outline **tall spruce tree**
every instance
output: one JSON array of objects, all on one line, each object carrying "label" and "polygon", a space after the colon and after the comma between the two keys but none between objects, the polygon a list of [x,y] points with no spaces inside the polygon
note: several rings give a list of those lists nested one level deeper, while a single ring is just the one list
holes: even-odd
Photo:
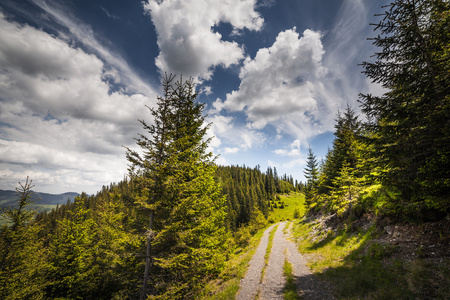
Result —
[{"label": "tall spruce tree", "polygon": [[383,183],[400,191],[403,199],[408,202],[411,210],[419,210],[426,207],[432,207],[444,210],[448,209],[448,192],[450,188],[450,168],[448,168],[450,159],[450,97],[449,93],[450,77],[450,2],[443,0],[397,0],[388,5],[381,21],[374,27],[380,34],[372,41],[381,50],[375,54],[376,60],[372,62],[364,62],[365,74],[374,82],[381,84],[388,91],[381,96],[361,95],[362,108],[368,117],[368,127],[372,132],[371,136],[377,162],[382,172],[380,178]]},{"label": "tall spruce tree", "polygon": [[[205,136],[209,125],[204,126],[203,105],[196,101],[197,95],[193,81],[181,79],[175,82],[173,76],[167,76],[163,78],[164,96],[158,98],[157,108],[149,108],[154,118],[153,123],[149,125],[144,121],[140,121],[151,137],[141,134],[136,143],[143,149],[143,155],[127,148],[127,157],[130,163],[129,174],[136,187],[136,202],[148,210],[148,220],[146,261],[141,298],[152,297],[171,299],[188,299],[194,297],[195,291],[202,283],[201,278],[207,278],[217,274],[223,264],[224,257],[225,223],[225,207],[220,188],[214,179],[215,166],[212,161],[212,154],[206,151],[209,141]],[[151,289],[146,283],[150,281]]]}]

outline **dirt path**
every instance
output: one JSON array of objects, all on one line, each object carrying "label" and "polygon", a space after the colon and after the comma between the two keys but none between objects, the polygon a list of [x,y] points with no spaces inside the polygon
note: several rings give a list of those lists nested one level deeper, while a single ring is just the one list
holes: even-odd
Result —
[{"label": "dirt path", "polygon": [[[273,245],[270,254],[268,263],[262,283],[260,282],[261,274],[264,264],[264,257],[268,242],[269,233],[276,224],[271,226],[265,231],[260,243],[255,254],[249,264],[249,268],[245,277],[241,282],[239,291],[235,299],[248,300],[255,299],[258,294],[258,299],[263,300],[270,300],[283,299],[283,289],[286,283],[283,273],[283,265],[286,258],[293,265],[293,275],[296,281],[297,289],[297,293],[302,296],[302,299],[334,299],[327,291],[319,280],[317,280],[306,265],[306,260],[298,251],[296,246],[289,238],[292,223],[280,222],[276,230],[273,241]],[[288,226],[286,235],[283,230]]]},{"label": "dirt path", "polygon": [[270,231],[277,225],[273,225],[268,228],[265,231],[258,247],[255,253],[249,263],[249,267],[245,276],[240,283],[240,288],[237,295],[235,299],[240,300],[250,300],[255,298],[260,288],[260,280],[262,271],[265,263],[264,258],[268,244],[268,242]]}]

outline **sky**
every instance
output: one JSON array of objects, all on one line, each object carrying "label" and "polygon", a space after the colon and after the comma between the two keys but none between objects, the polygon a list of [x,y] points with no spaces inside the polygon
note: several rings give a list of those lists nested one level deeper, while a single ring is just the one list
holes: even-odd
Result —
[{"label": "sky", "polygon": [[359,113],[358,97],[360,93],[382,94],[381,88],[370,82],[362,73],[361,62],[371,60],[376,49],[367,38],[376,36],[370,24],[378,21],[374,14],[382,12],[381,6],[387,1],[357,0],[56,0],[0,0],[0,189],[14,189],[29,176],[38,191],[51,193],[74,192],[96,193],[101,187],[126,178],[128,163],[125,156],[125,147],[137,149],[135,138],[144,131],[138,119],[153,122],[146,106],[153,107],[161,90],[161,79],[164,72],[193,79],[200,93],[198,100],[205,104],[206,121],[212,124],[207,136],[213,137],[209,149],[217,158],[216,162],[221,165],[259,166],[263,172],[269,167],[276,168],[278,175],[286,174],[304,182],[304,171],[309,146],[320,161],[332,145],[335,120],[338,112],[349,106]]}]

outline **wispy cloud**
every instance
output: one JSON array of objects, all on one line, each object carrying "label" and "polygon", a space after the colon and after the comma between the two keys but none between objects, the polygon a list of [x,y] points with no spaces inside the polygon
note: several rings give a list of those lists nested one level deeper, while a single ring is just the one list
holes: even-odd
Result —
[{"label": "wispy cloud", "polygon": [[120,17],[112,14],[106,9],[102,6],[100,5],[101,10],[106,14],[109,18],[117,20],[120,20]]},{"label": "wispy cloud", "polygon": [[103,60],[112,68],[118,70],[114,78],[117,83],[123,83],[123,87],[127,93],[141,93],[147,96],[156,96],[155,89],[132,69],[125,59],[117,52],[104,46],[96,37],[90,26],[84,23],[72,15],[68,9],[52,2],[52,3],[42,0],[34,0],[32,1],[44,11],[56,22],[68,30],[71,34],[71,38],[87,47]]}]

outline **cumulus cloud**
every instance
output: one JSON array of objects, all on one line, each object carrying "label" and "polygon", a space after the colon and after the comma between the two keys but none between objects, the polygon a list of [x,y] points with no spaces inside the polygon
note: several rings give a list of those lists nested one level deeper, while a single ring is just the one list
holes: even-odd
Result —
[{"label": "cumulus cloud", "polygon": [[241,82],[238,90],[233,91],[227,95],[225,100],[217,100],[213,105],[216,111],[226,110],[231,112],[238,111],[243,111],[247,114],[248,127],[255,129],[262,129],[268,124],[274,125],[279,132],[284,132],[302,139],[310,137],[324,131],[327,125],[323,120],[324,112],[333,108],[333,102],[323,83],[327,75],[327,69],[321,64],[324,51],[321,39],[321,33],[306,29],[301,37],[296,31],[296,27],[279,33],[273,45],[268,48],[263,48],[258,51],[254,59],[247,57],[240,71]]},{"label": "cumulus cloud", "polygon": [[36,28],[8,21],[0,12],[0,120],[0,178],[3,187],[12,188],[29,175],[39,187],[39,191],[45,191],[45,187],[60,188],[49,192],[59,192],[68,190],[93,192],[109,182],[121,180],[126,170],[126,161],[122,145],[134,144],[133,138],[140,129],[137,119],[146,117],[143,107],[155,100],[141,93],[130,94],[119,91],[111,92],[111,86],[105,78],[112,75],[105,67],[104,62],[94,55],[73,47],[67,42]]},{"label": "cumulus cloud", "polygon": [[266,139],[264,133],[248,128],[245,126],[235,124],[233,117],[216,114],[208,117],[207,122],[213,122],[208,132],[208,137],[214,137],[210,143],[211,151],[217,154],[226,154],[235,153],[253,148],[262,146]]},{"label": "cumulus cloud", "polygon": [[237,63],[244,58],[244,49],[235,42],[224,41],[221,34],[213,31],[213,27],[223,22],[231,24],[235,32],[245,28],[249,30],[260,30],[264,19],[254,10],[257,0],[246,0],[214,1],[206,0],[196,1],[168,0],[162,1],[150,0],[144,3],[144,9],[151,17],[158,35],[158,45],[160,49],[160,53],[156,60],[156,64],[162,72],[171,72],[201,79],[210,79],[213,73],[212,69],[217,66],[222,66],[226,68]]}]

